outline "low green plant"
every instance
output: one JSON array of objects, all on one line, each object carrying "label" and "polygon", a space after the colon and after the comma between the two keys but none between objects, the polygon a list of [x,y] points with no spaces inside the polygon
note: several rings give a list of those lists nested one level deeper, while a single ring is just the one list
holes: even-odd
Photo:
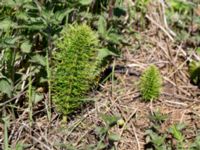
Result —
[{"label": "low green plant", "polygon": [[200,62],[196,61],[191,61],[189,64],[189,71],[191,82],[195,84],[195,85],[199,85],[200,87]]},{"label": "low green plant", "polygon": [[150,114],[149,118],[151,122],[155,124],[155,126],[158,126],[158,129],[160,125],[168,118],[167,115],[163,114],[162,114],[160,110],[155,110],[157,111],[152,112],[152,114]]},{"label": "low green plant", "polygon": [[174,149],[181,150],[199,150],[200,148],[200,138],[199,133],[197,130],[196,138],[192,141],[189,142],[186,135],[185,135],[183,131],[186,130],[187,130],[187,126],[183,123],[176,123],[169,126],[169,127],[165,129],[162,127],[166,127],[166,123],[165,121],[167,116],[165,114],[161,114],[160,111],[154,111],[150,117],[149,117],[151,124],[150,128],[147,129],[145,133],[145,139],[146,143],[145,145],[145,149],[152,150],[150,149],[159,150],[170,150]]},{"label": "low green plant", "polygon": [[146,138],[147,146],[152,147],[157,150],[161,150],[161,149],[163,150],[167,148],[166,140],[167,136],[167,134],[163,133],[162,135],[160,131],[162,123],[164,123],[168,116],[164,114],[162,114],[160,110],[156,110],[156,111],[152,113],[149,117],[150,120],[152,125],[151,128],[146,131]]},{"label": "low green plant", "polygon": [[175,139],[176,139],[177,143],[176,147],[178,147],[176,148],[180,150],[184,149],[184,142],[185,138],[182,132],[182,131],[185,127],[185,125],[183,124],[176,124],[172,125],[169,129],[169,134],[170,132]]},{"label": "low green plant", "polygon": [[98,58],[98,38],[96,34],[90,27],[85,24],[80,25],[76,24],[74,25],[70,25],[65,28],[64,29],[61,34],[61,38],[55,42],[59,50],[54,53],[53,52],[52,68],[51,66],[52,72],[52,99],[55,104],[58,111],[65,115],[69,114],[75,110],[79,107],[85,102],[86,102],[85,98],[88,92],[91,88],[94,83],[95,83],[95,79],[99,72],[97,67],[99,63]]},{"label": "low green plant", "polygon": [[141,94],[143,99],[147,101],[152,100],[153,100],[159,97],[161,90],[162,81],[161,76],[158,69],[155,65],[152,65],[150,66],[145,70],[140,79],[140,84],[139,82],[140,90]]},{"label": "low green plant", "polygon": [[199,150],[200,148],[200,135],[198,135],[195,140],[191,145],[189,150]]},{"label": "low green plant", "polygon": [[102,150],[106,149],[109,150],[113,150],[114,148],[114,142],[116,142],[120,140],[120,135],[112,132],[111,131],[112,128],[117,125],[117,123],[120,119],[119,117],[111,115],[104,115],[106,114],[102,115],[102,120],[104,121],[105,125],[100,127],[96,127],[95,132],[98,139],[98,142],[96,144],[92,145],[89,146],[88,150]]},{"label": "low green plant", "polygon": [[[185,137],[182,131],[184,130],[186,126],[182,123],[177,124],[173,124],[164,132],[162,123],[164,123],[167,116],[163,114],[162,114],[158,111],[151,116],[150,117],[151,124],[150,128],[146,131],[146,143],[145,145],[146,149],[165,150],[173,150],[171,149],[185,150],[186,145],[187,146]],[[195,142],[190,146],[198,146]]]},{"label": "low green plant", "polygon": [[169,6],[166,10],[166,14],[167,20],[169,24],[170,28],[172,28],[174,32],[175,30],[176,35],[175,39],[179,42],[184,43],[191,47],[195,47],[199,45],[200,41],[199,34],[199,26],[200,20],[198,14],[195,13],[196,8],[197,9],[199,1],[197,0],[190,1],[186,0],[169,0],[167,2],[170,7]]},{"label": "low green plant", "polygon": [[137,27],[141,28],[140,29],[140,30],[144,30],[145,29],[147,25],[147,21],[145,17],[146,13],[147,15],[148,10],[148,6],[151,2],[151,0],[136,0],[135,3],[134,7],[133,5],[132,8],[128,11],[130,11],[130,14],[134,19],[137,25]]},{"label": "low green plant", "polygon": [[147,130],[146,133],[147,135],[146,140],[148,147],[151,147],[155,149],[156,150],[166,150],[168,146],[167,147],[166,140],[167,135],[165,134],[160,134],[155,131],[151,130]]},{"label": "low green plant", "polygon": [[167,119],[167,115],[162,114],[160,110],[158,110],[154,112],[153,113],[150,117],[151,120],[156,122],[156,123],[160,124]]}]

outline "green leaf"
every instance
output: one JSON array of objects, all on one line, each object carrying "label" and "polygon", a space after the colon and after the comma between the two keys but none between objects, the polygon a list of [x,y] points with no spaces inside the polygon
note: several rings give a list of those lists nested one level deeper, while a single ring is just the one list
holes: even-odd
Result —
[{"label": "green leaf", "polygon": [[123,37],[118,34],[114,33],[110,33],[108,34],[106,39],[111,42],[115,44],[118,44],[122,38]]},{"label": "green leaf", "polygon": [[184,123],[180,123],[176,125],[176,127],[179,131],[183,130],[186,126]]},{"label": "green leaf", "polygon": [[55,15],[56,20],[58,20],[59,24],[64,18],[65,17],[74,10],[72,7],[72,9],[68,9],[61,11],[56,12]]},{"label": "green leaf", "polygon": [[120,135],[114,133],[110,133],[108,137],[110,141],[115,142],[119,141],[120,139]]},{"label": "green leaf", "polygon": [[199,46],[196,50],[197,54],[200,55],[200,48]]},{"label": "green leaf", "polygon": [[[38,11],[38,8],[34,5],[31,4],[31,3],[27,3],[23,5],[23,9],[24,8],[28,10],[32,10],[33,12],[33,10]],[[28,1],[31,2],[32,2],[32,0]]]},{"label": "green leaf", "polygon": [[10,19],[4,19],[4,20],[0,22],[0,29],[3,30],[7,30],[11,28],[13,23]]},{"label": "green leaf", "polygon": [[45,57],[38,54],[37,54],[33,56],[30,61],[31,62],[44,66],[46,66],[46,58]]},{"label": "green leaf", "polygon": [[10,99],[12,95],[12,86],[10,81],[6,78],[1,78],[0,81],[0,92],[7,94],[7,95]]},{"label": "green leaf", "polygon": [[19,150],[24,150],[24,145],[20,142],[19,141],[16,145],[16,148],[14,149]]},{"label": "green leaf", "polygon": [[98,22],[98,31],[102,36],[106,36],[106,32],[107,28],[106,30],[107,26],[107,23],[104,17],[102,16],[100,16]]},{"label": "green leaf", "polygon": [[199,84],[200,82],[200,62],[195,61],[191,61],[189,64],[189,72],[191,81],[195,84]]},{"label": "green leaf", "polygon": [[172,125],[169,130],[170,133],[179,141],[183,141],[184,139],[183,135],[182,134],[179,129],[179,126],[177,125]]},{"label": "green leaf", "polygon": [[108,56],[119,56],[106,48],[101,48],[103,49],[99,49],[98,56],[97,56],[100,61],[107,57]]},{"label": "green leaf", "polygon": [[155,122],[159,124],[160,123],[166,120],[167,119],[167,115],[161,113],[159,109],[158,111],[152,112],[154,113],[149,116],[149,117],[152,122]]},{"label": "green leaf", "polygon": [[149,143],[150,141],[157,147],[159,147],[164,144],[166,137],[166,135],[160,136],[159,137],[158,133],[152,131],[152,130],[148,130],[147,129],[146,134],[150,136],[150,139]]},{"label": "green leaf", "polygon": [[88,5],[92,3],[92,0],[80,0],[79,3],[83,5]]},{"label": "green leaf", "polygon": [[15,1],[13,0],[2,0],[2,2],[4,5],[5,6],[12,7],[13,8],[17,5]]},{"label": "green leaf", "polygon": [[27,14],[28,13],[23,12],[19,12],[16,16],[17,18],[25,21],[28,21],[29,17]]},{"label": "green leaf", "polygon": [[87,20],[92,20],[94,16],[93,15],[92,13],[88,12],[81,12],[79,13],[81,17],[82,16],[84,18],[89,19]]},{"label": "green leaf", "polygon": [[121,118],[116,116],[111,115],[107,115],[103,114],[102,117],[102,118],[106,124],[107,125],[111,127],[117,124],[117,121]]},{"label": "green leaf", "polygon": [[32,99],[34,104],[36,104],[42,100],[44,99],[44,95],[40,93],[38,93],[34,91],[32,95]]},{"label": "green leaf", "polygon": [[97,148],[93,149],[96,150],[104,150],[107,146],[108,145],[102,142],[99,142]]},{"label": "green leaf", "polygon": [[9,45],[12,45],[19,41],[21,38],[21,36],[18,36],[14,37],[10,37],[6,39],[5,38],[5,43]]},{"label": "green leaf", "polygon": [[21,44],[21,51],[24,53],[30,53],[31,52],[31,48],[32,46],[30,42],[29,41],[25,41],[25,42]]},{"label": "green leaf", "polygon": [[96,127],[95,130],[96,134],[101,137],[108,132],[108,128],[104,127]]}]

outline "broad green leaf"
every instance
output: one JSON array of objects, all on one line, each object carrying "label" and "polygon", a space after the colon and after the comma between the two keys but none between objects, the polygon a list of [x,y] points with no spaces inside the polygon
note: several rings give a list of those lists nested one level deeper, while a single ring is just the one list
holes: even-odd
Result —
[{"label": "broad green leaf", "polygon": [[39,73],[41,69],[41,66],[39,65],[35,65],[30,67],[32,73],[35,74]]},{"label": "broad green leaf", "polygon": [[108,137],[110,141],[116,142],[120,140],[120,135],[118,134],[110,133]]},{"label": "broad green leaf", "polygon": [[88,5],[92,3],[92,0],[80,0],[79,3],[83,5]]},{"label": "broad green leaf", "polygon": [[14,44],[21,39],[21,36],[18,36],[14,37],[10,37],[6,39],[5,38],[5,43],[9,45],[13,45]]},{"label": "broad green leaf", "polygon": [[27,14],[28,13],[23,12],[19,12],[16,16],[17,18],[25,21],[28,21],[29,17]]},{"label": "broad green leaf", "polygon": [[113,44],[118,44],[122,38],[119,34],[114,33],[110,33],[108,34],[106,39],[109,41],[115,43]]},{"label": "broad green leaf", "polygon": [[80,16],[83,16],[84,18],[91,19],[91,21],[94,17],[92,13],[88,12],[80,12]]},{"label": "broad green leaf", "polygon": [[24,26],[21,27],[26,28],[32,30],[42,30],[46,28],[47,26],[47,24],[45,24],[42,22],[34,22],[36,23],[32,23],[28,25]]},{"label": "broad green leaf", "polygon": [[12,87],[11,82],[8,82],[10,81],[5,78],[1,78],[0,81],[0,92],[7,94],[7,95],[10,99],[12,95]]},{"label": "broad green leaf", "polygon": [[30,61],[31,62],[39,64],[43,66],[46,66],[46,58],[44,56],[37,54],[33,56]]},{"label": "broad green leaf", "polygon": [[100,16],[98,22],[98,31],[102,36],[106,36],[107,33],[106,32],[107,28],[106,30],[107,26],[107,23],[104,17],[102,16]]},{"label": "broad green leaf", "polygon": [[21,51],[24,53],[30,53],[31,52],[31,48],[32,46],[30,42],[29,41],[25,41],[25,42],[21,44]]},{"label": "broad green leaf", "polygon": [[149,143],[151,141],[154,145],[158,147],[164,144],[166,137],[166,135],[160,136],[159,137],[158,133],[151,131],[153,130],[148,130],[147,129],[146,134],[150,136]]},{"label": "broad green leaf", "polygon": [[[35,105],[39,102],[43,100],[44,98],[44,94],[42,93],[37,92],[34,86],[31,90],[32,95],[31,98],[32,103]],[[30,96],[28,94],[27,92],[27,96]]]},{"label": "broad green leaf", "polygon": [[34,104],[36,104],[42,100],[44,99],[44,95],[40,93],[38,93],[33,90],[32,99]]},{"label": "broad green leaf", "polygon": [[106,48],[101,48],[103,49],[99,49],[98,55],[98,59],[101,60],[102,60],[108,56],[119,56],[114,53],[110,51]]},{"label": "broad green leaf", "polygon": [[55,15],[56,20],[60,21],[58,22],[60,23],[64,18],[65,17],[75,9],[67,9],[65,10],[56,12]]},{"label": "broad green leaf", "polygon": [[10,19],[4,19],[4,20],[0,22],[0,29],[3,30],[7,30],[11,28],[13,23]]}]

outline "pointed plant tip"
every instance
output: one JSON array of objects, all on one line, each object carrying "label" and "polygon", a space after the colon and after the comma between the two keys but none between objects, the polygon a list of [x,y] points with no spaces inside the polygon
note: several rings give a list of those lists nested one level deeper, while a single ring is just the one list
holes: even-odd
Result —
[{"label": "pointed plant tip", "polygon": [[158,98],[160,94],[161,90],[162,83],[162,79],[158,68],[154,65],[150,65],[143,73],[141,77],[140,78],[139,86],[141,94],[143,99],[147,101],[152,101]]}]

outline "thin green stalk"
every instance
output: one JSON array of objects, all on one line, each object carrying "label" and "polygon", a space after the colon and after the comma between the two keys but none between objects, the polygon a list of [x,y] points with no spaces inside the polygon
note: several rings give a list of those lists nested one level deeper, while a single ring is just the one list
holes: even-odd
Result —
[{"label": "thin green stalk", "polygon": [[4,148],[5,150],[9,150],[9,146],[8,137],[8,131],[9,121],[9,117],[5,117],[2,119],[4,123]]},{"label": "thin green stalk", "polygon": [[111,88],[112,92],[112,96],[113,94],[114,85],[114,81],[115,69],[115,60],[113,61],[112,74],[112,90]]},{"label": "thin green stalk", "polygon": [[45,106],[47,111],[47,115],[49,122],[51,119],[51,75],[49,63],[49,49],[47,49],[46,52],[46,69],[47,73],[48,85],[48,99],[49,100],[45,101]]},{"label": "thin green stalk", "polygon": [[[95,150],[99,150],[102,145],[102,142],[105,140],[107,133],[105,134],[101,137],[99,142],[98,143],[95,149]],[[108,130],[108,129],[107,128],[107,130]]]},{"label": "thin green stalk", "polygon": [[30,74],[29,78],[28,91],[29,105],[28,104],[29,116],[30,124],[32,125],[33,118],[32,117],[33,112],[31,111],[33,111],[32,106],[33,108],[32,104],[33,106],[32,99],[32,75]]}]

